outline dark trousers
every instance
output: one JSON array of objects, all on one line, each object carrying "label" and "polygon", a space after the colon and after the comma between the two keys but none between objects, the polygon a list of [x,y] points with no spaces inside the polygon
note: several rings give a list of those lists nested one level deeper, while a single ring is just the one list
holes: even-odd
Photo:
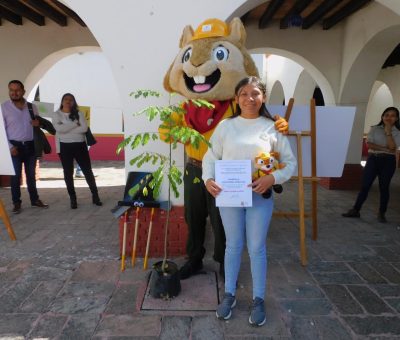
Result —
[{"label": "dark trousers", "polygon": [[69,196],[73,199],[76,199],[76,194],[75,190],[73,177],[74,169],[74,158],[82,170],[92,195],[98,195],[98,192],[94,176],[92,170],[90,158],[86,143],[85,142],[69,143],[64,143],[60,142],[60,151],[59,155],[62,165],[64,173],[64,178]]},{"label": "dark trousers", "polygon": [[[213,230],[214,236],[214,260],[220,263],[224,263],[225,245],[225,235],[220,215],[219,210],[216,206],[214,197],[210,195],[206,189],[203,181],[201,180],[202,172],[201,168],[191,164],[187,164],[185,169],[184,182],[184,193],[185,215],[185,220],[189,229],[188,238],[186,248],[189,259],[194,261],[203,259],[205,253],[204,242],[205,238],[206,220],[209,215]],[[196,176],[201,182],[194,183]]]},{"label": "dark trousers", "polygon": [[20,191],[22,168],[22,164],[24,164],[27,185],[31,203],[36,202],[39,198],[36,186],[35,172],[37,160],[35,154],[33,141],[31,142],[27,142],[23,144],[19,143],[15,145],[18,149],[18,156],[12,156],[12,160],[15,172],[15,176],[11,176],[11,191],[12,199],[13,203],[21,203],[21,189]]},{"label": "dark trousers", "polygon": [[367,198],[370,189],[376,177],[378,176],[380,196],[380,203],[379,212],[385,214],[389,200],[389,188],[391,180],[395,172],[396,166],[396,160],[394,155],[384,154],[378,154],[376,155],[372,154],[368,156],[368,158],[363,173],[361,190],[358,195],[354,208],[355,210],[359,211]]}]

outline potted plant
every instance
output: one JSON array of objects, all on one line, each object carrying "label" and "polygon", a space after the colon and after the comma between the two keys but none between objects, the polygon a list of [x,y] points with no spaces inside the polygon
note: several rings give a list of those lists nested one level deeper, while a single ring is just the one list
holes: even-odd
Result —
[{"label": "potted plant", "polygon": [[[180,290],[180,283],[178,267],[174,262],[167,260],[168,254],[168,232],[171,203],[171,190],[175,198],[180,197],[179,188],[183,181],[183,172],[177,167],[176,162],[173,157],[173,151],[177,149],[178,143],[186,144],[189,143],[197,149],[202,141],[210,146],[208,141],[197,131],[189,127],[178,124],[175,122],[183,120],[186,112],[184,108],[184,103],[189,104],[189,99],[172,103],[173,94],[169,94],[168,104],[159,106],[155,105],[148,106],[133,115],[145,115],[150,123],[158,117],[162,122],[158,132],[145,132],[133,134],[127,137],[119,144],[117,152],[119,152],[124,148],[129,147],[133,150],[138,150],[151,142],[156,142],[161,139],[169,143],[168,153],[164,154],[154,151],[143,151],[130,160],[130,165],[135,165],[139,168],[145,164],[151,163],[151,165],[156,167],[152,174],[147,176],[148,184],[144,188],[138,184],[131,188],[129,192],[130,196],[135,196],[140,189],[144,197],[148,195],[148,188],[152,190],[153,197],[156,199],[160,196],[163,180],[167,178],[168,184],[167,200],[168,204],[164,232],[164,255],[163,260],[154,264],[150,280],[150,293],[153,297],[170,298],[179,294]],[[162,97],[159,92],[151,90],[138,90],[130,94],[136,99],[143,98],[145,99]],[[204,106],[211,109],[213,105],[204,100],[190,100],[196,106]],[[200,182],[201,179],[195,178],[194,182]]]}]

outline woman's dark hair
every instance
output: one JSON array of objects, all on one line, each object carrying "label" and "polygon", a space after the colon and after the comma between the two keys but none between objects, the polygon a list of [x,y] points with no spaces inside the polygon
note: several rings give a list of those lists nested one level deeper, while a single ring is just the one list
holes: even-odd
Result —
[{"label": "woman's dark hair", "polygon": [[394,111],[396,114],[397,120],[394,125],[399,131],[400,129],[399,114],[399,110],[395,107],[387,107],[383,112],[381,116],[381,120],[380,121],[377,125],[377,126],[384,125],[383,118],[384,115],[389,111]]},{"label": "woman's dark hair", "polygon": [[[259,89],[263,94],[264,95],[266,95],[266,87],[265,83],[261,81],[262,80],[257,77],[253,76],[250,76],[243,79],[236,85],[235,90],[235,95],[238,96],[240,91],[244,86],[249,85],[253,85]],[[263,116],[270,119],[274,121],[273,117],[271,115],[264,104],[260,107],[259,116]],[[241,110],[238,103],[237,102],[235,111],[231,118],[235,118],[241,114]]]},{"label": "woman's dark hair", "polygon": [[63,104],[62,104],[65,97],[69,96],[70,97],[73,99],[73,104],[71,107],[71,109],[69,117],[72,120],[78,120],[79,122],[79,112],[77,103],[75,97],[70,93],[65,93],[62,97],[60,106],[59,110],[62,110],[63,108]]}]

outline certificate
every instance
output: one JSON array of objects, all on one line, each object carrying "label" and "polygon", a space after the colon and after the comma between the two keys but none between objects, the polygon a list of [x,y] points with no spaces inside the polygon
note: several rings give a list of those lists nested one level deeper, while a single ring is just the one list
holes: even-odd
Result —
[{"label": "certificate", "polygon": [[216,196],[216,207],[252,207],[252,187],[248,185],[252,182],[251,175],[251,160],[219,160],[215,162],[215,182],[222,187],[222,191]]}]

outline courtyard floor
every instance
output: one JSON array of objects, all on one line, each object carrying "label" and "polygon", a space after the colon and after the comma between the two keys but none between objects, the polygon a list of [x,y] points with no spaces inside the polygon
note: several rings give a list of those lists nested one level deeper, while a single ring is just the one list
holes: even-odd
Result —
[{"label": "courtyard floor", "polygon": [[[79,207],[75,211],[70,209],[59,163],[43,162],[40,169],[39,193],[42,200],[50,204],[50,209],[44,210],[30,207],[27,191],[23,188],[23,211],[18,215],[11,215],[10,188],[0,188],[0,196],[9,212],[17,242],[11,241],[0,221],[0,339],[201,339],[400,339],[400,174],[398,170],[392,183],[391,200],[387,217],[390,223],[382,224],[377,222],[378,191],[375,183],[359,219],[344,219],[340,214],[352,206],[357,192],[318,189],[318,216],[319,236],[317,241],[312,241],[310,235],[310,220],[306,220],[308,265],[304,267],[300,265],[298,223],[297,218],[273,218],[268,238],[268,284],[266,300],[267,324],[256,329],[247,323],[251,297],[251,278],[248,255],[244,255],[238,284],[237,305],[230,320],[223,323],[215,318],[215,306],[200,309],[188,300],[203,288],[211,295],[223,294],[223,284],[216,274],[218,268],[211,258],[211,251],[207,250],[203,277],[195,276],[186,284],[183,293],[187,297],[169,309],[159,310],[150,303],[145,310],[147,280],[150,270],[141,269],[142,259],[138,259],[137,267],[120,272],[118,222],[110,211],[122,197],[125,183],[125,171],[123,162],[93,162],[103,207],[94,206],[84,180],[76,180]],[[297,186],[294,182],[284,185],[284,193],[276,197],[276,209],[296,211],[297,207]],[[212,236],[209,230],[207,237],[207,249],[212,249]],[[206,275],[215,280],[215,284],[207,284]],[[184,261],[184,257],[172,259],[181,265]],[[306,185],[306,199],[309,203],[310,191]]]}]

